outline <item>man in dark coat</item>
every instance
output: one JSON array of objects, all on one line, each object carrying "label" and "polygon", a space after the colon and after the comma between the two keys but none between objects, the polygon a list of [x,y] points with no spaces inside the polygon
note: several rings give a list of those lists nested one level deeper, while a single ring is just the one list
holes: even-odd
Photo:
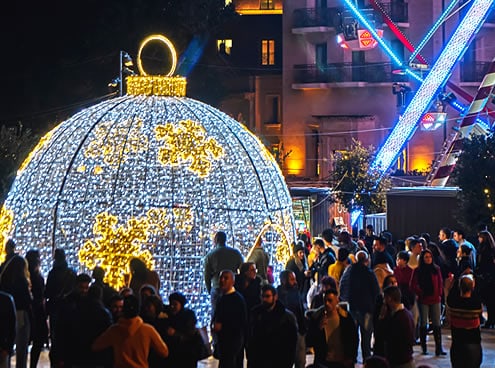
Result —
[{"label": "man in dark coat", "polygon": [[338,305],[339,300],[337,291],[333,288],[324,293],[325,305],[315,310],[310,310],[306,313],[309,320],[309,326],[307,336],[307,345],[314,348],[315,353],[313,367],[354,367],[357,357],[359,339],[358,336],[357,328],[351,315],[342,307]]},{"label": "man in dark coat", "polygon": [[257,275],[257,271],[256,266],[254,262],[246,262],[241,265],[239,274],[235,276],[235,287],[236,291],[240,293],[243,297],[246,303],[248,312],[255,306],[261,303],[261,289],[262,281],[261,277]]},{"label": "man in dark coat", "polygon": [[222,294],[218,300],[213,319],[213,330],[217,335],[217,341],[215,345],[215,353],[219,361],[219,368],[232,367],[243,367],[244,349],[245,343],[247,336],[247,310],[244,298],[234,289],[234,273],[230,270],[224,270],[220,272],[219,286]]},{"label": "man in dark coat", "polygon": [[105,308],[101,300],[102,294],[101,288],[97,286],[88,287],[91,281],[91,277],[86,274],[81,274],[76,277],[76,286],[73,292],[68,295],[62,302],[59,312],[59,319],[57,323],[56,329],[59,341],[60,356],[59,364],[64,367],[104,367],[112,365],[112,356],[104,353],[92,353],[91,346],[94,340],[112,324],[112,317],[110,311]]},{"label": "man in dark coat", "polygon": [[368,253],[363,250],[356,254],[357,262],[346,269],[340,281],[340,300],[349,302],[349,308],[352,315],[360,329],[361,337],[361,348],[363,361],[371,355],[371,338],[373,330],[373,321],[372,319],[374,312],[376,300],[380,290],[376,276],[368,266],[370,264]]},{"label": "man in dark coat", "polygon": [[385,355],[391,367],[414,367],[413,354],[413,346],[415,343],[415,329],[412,314],[404,306],[401,302],[401,294],[399,286],[389,286],[384,289],[384,301],[388,313],[385,319],[384,331]]},{"label": "man in dark coat", "polygon": [[304,314],[305,312],[302,298],[299,293],[295,274],[291,271],[287,270],[283,270],[280,274],[280,284],[277,289],[278,298],[283,305],[295,315],[298,327],[298,332],[297,343],[295,353],[295,367],[305,367],[306,361],[306,346],[305,342],[306,326]]},{"label": "man in dark coat", "polygon": [[291,368],[294,364],[294,353],[296,348],[297,336],[297,324],[294,315],[279,301],[276,289],[271,285],[264,285],[262,288],[262,303],[251,310],[250,321],[250,331],[247,351],[248,367],[263,368]]},{"label": "man in dark coat", "polygon": [[0,321],[0,366],[5,368],[10,367],[10,356],[12,355],[15,341],[16,331],[16,310],[13,298],[10,294],[0,291],[0,317],[2,318]]},{"label": "man in dark coat", "polygon": [[48,275],[45,288],[46,306],[48,316],[49,314],[50,336],[51,345],[49,355],[51,367],[56,367],[61,355],[58,344],[59,344],[58,339],[56,336],[56,329],[58,317],[58,312],[63,299],[72,291],[75,284],[76,274],[67,264],[65,253],[63,249],[57,248],[54,252],[54,259],[53,266]]}]

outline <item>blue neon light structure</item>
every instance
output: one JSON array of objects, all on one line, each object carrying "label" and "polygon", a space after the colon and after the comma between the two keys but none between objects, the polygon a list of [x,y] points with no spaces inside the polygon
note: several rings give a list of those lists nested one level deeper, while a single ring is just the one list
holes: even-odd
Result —
[{"label": "blue neon light structure", "polygon": [[[370,167],[370,171],[379,171],[382,177],[396,160],[404,145],[415,132],[419,120],[427,110],[436,93],[448,79],[455,64],[464,54],[472,38],[480,29],[493,5],[494,0],[475,0],[454,33],[427,77],[423,79],[402,63],[388,46],[378,35],[365,17],[360,13],[358,8],[349,0],[343,0],[360,21],[369,31],[396,64],[404,69],[408,75],[422,83],[409,105],[380,149],[374,161]],[[466,108],[459,104],[452,105],[462,113]],[[482,126],[489,127],[487,123],[478,119]]]},{"label": "blue neon light structure", "polygon": [[417,128],[417,124],[419,120],[427,110],[436,93],[443,85],[447,80],[451,73],[454,66],[457,62],[464,54],[472,38],[480,28],[494,3],[494,0],[474,0],[472,5],[457,28],[444,49],[414,96],[411,102],[380,149],[374,161],[370,167],[370,170],[377,170],[383,175],[391,166],[396,160],[404,145],[414,133]]},{"label": "blue neon light structure", "polygon": [[422,49],[445,20],[450,13],[458,2],[458,0],[452,0],[448,7],[447,7],[439,18],[420,43],[416,48],[409,58],[409,62],[412,62]]}]

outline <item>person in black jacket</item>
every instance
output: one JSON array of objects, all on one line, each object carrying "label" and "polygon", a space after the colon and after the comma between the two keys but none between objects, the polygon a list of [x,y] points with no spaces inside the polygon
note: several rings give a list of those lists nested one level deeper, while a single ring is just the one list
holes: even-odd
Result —
[{"label": "person in black jacket", "polygon": [[234,287],[243,297],[245,301],[247,306],[248,312],[255,306],[261,303],[261,289],[262,281],[261,277],[257,275],[257,270],[256,266],[254,262],[243,262],[240,268],[240,273],[235,276],[235,283]]},{"label": "person in black jacket", "polygon": [[48,342],[48,332],[47,315],[45,305],[45,281],[40,270],[41,266],[40,251],[32,249],[28,251],[25,257],[28,263],[31,283],[31,288],[33,299],[31,321],[31,336],[32,346],[30,354],[30,367],[33,368],[37,367],[43,345]]},{"label": "person in black jacket", "polygon": [[14,252],[15,244],[13,240],[9,240],[6,246],[8,259],[2,265],[0,279],[0,289],[13,296],[16,308],[16,335],[15,339],[16,351],[16,367],[27,367],[28,348],[30,333],[30,322],[32,303],[32,297],[30,287],[29,275],[27,267],[27,261],[21,256]]},{"label": "person in black jacket", "polygon": [[49,355],[51,367],[56,367],[60,359],[60,353],[58,347],[58,343],[56,335],[56,329],[58,317],[58,312],[63,299],[72,291],[75,285],[76,274],[68,265],[66,259],[65,252],[63,249],[57,248],[54,252],[54,257],[53,266],[48,275],[45,288],[46,306],[47,313],[49,317],[50,341],[51,343]]},{"label": "person in black jacket", "polygon": [[243,367],[244,350],[247,337],[248,325],[248,321],[246,304],[244,298],[234,289],[234,273],[230,270],[224,270],[220,272],[219,285],[222,294],[218,300],[213,319],[213,331],[218,335],[218,340],[215,344],[215,357],[219,359],[219,368],[230,367]]},{"label": "person in black jacket", "polygon": [[309,289],[311,277],[311,272],[308,267],[308,262],[305,253],[304,241],[300,240],[293,245],[293,254],[287,262],[285,268],[295,273],[298,289],[304,303]]},{"label": "person in black jacket", "polygon": [[3,320],[0,320],[0,367],[6,368],[10,366],[10,358],[13,352],[16,330],[16,310],[13,298],[10,294],[0,291],[0,316]]},{"label": "person in black jacket", "polygon": [[306,346],[305,342],[306,326],[304,314],[305,312],[303,302],[298,290],[295,274],[291,271],[287,270],[283,270],[280,274],[280,284],[277,288],[278,299],[283,305],[295,315],[298,326],[298,333],[295,354],[295,367],[305,367],[306,361]]},{"label": "person in black jacket", "polygon": [[307,345],[314,348],[315,354],[313,367],[353,367],[357,359],[358,345],[359,341],[357,328],[351,314],[338,304],[339,300],[337,290],[331,289],[324,294],[325,301],[325,305],[315,310],[309,310],[306,314],[309,321],[309,326],[307,336]]},{"label": "person in black jacket", "polygon": [[294,353],[296,348],[297,336],[297,325],[295,317],[278,299],[277,290],[271,285],[264,285],[262,288],[262,303],[254,307],[251,312],[249,329],[250,327],[247,352],[247,367],[264,368],[291,368],[294,364]]},{"label": "person in black jacket", "polygon": [[168,342],[165,340],[166,343],[170,343],[169,350],[169,367],[187,368],[196,367],[200,355],[197,344],[198,334],[196,327],[197,321],[195,313],[190,309],[185,307],[187,300],[185,296],[179,292],[175,292],[169,295],[170,310],[169,319],[169,326],[167,330]]}]

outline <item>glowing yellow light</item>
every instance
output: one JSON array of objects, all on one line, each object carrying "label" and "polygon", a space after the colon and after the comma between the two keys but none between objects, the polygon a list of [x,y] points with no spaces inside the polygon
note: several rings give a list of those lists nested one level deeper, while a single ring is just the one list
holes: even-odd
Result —
[{"label": "glowing yellow light", "polygon": [[79,251],[78,256],[81,263],[85,265],[88,269],[92,269],[97,266],[101,267],[106,271],[105,281],[116,289],[122,288],[125,284],[124,275],[128,272],[128,268],[130,260],[135,257],[140,258],[146,264],[148,268],[153,268],[153,257],[149,250],[142,250],[142,246],[146,243],[148,236],[149,223],[146,218],[132,218],[127,221],[126,227],[118,226],[118,218],[105,212],[97,214],[95,223],[93,227],[93,231],[96,236],[94,241],[87,240]]},{"label": "glowing yellow light", "polygon": [[158,161],[164,165],[179,166],[185,163],[189,163],[188,169],[201,177],[207,177],[212,167],[211,159],[218,159],[224,155],[224,150],[214,138],[206,138],[207,132],[200,124],[191,120],[180,121],[175,125],[171,123],[156,126],[155,131],[156,140],[165,140],[165,145],[159,148]]},{"label": "glowing yellow light", "polygon": [[19,175],[23,172],[26,167],[30,162],[41,150],[49,141],[56,130],[54,130],[56,129],[52,130],[42,137],[36,146],[28,155],[19,168],[17,172],[17,175]]},{"label": "glowing yellow light", "polygon": [[248,259],[251,254],[253,250],[258,244],[263,235],[268,232],[274,232],[278,235],[280,239],[277,243],[275,254],[277,261],[281,263],[285,266],[286,262],[289,260],[291,253],[289,238],[284,228],[278,224],[270,223],[272,222],[267,221],[256,238],[255,241],[248,254]]},{"label": "glowing yellow light", "polygon": [[179,207],[173,208],[170,214],[169,209],[161,208],[154,208],[148,211],[147,215],[150,228],[148,232],[155,234],[164,233],[167,226],[173,224],[175,229],[188,232],[193,228],[194,218],[192,209],[188,207]]},{"label": "glowing yellow light", "polygon": [[[139,120],[135,124],[132,119],[127,119],[123,121],[116,123],[112,121],[107,121],[102,123],[96,128],[95,133],[96,139],[90,142],[84,153],[85,157],[90,158],[102,158],[105,163],[110,166],[115,168],[122,162],[126,160],[131,155],[146,151],[148,140],[146,136],[140,132],[144,122]],[[102,171],[95,169],[95,174],[101,173]]]},{"label": "glowing yellow light", "polygon": [[492,208],[492,204],[490,203],[487,204],[488,208]]},{"label": "glowing yellow light", "polygon": [[81,165],[77,167],[77,172],[82,173],[84,173],[86,171],[86,167],[85,165]]},{"label": "glowing yellow light", "polygon": [[14,216],[12,211],[8,209],[3,205],[0,211],[0,263],[4,262],[5,256],[5,243],[9,238],[13,230],[13,220]]},{"label": "glowing yellow light", "polygon": [[103,173],[104,171],[102,167],[97,165],[97,167],[96,165],[93,172],[95,172],[93,173],[97,175]]},{"label": "glowing yellow light", "polygon": [[489,194],[489,189],[485,188],[484,191],[485,194]]},{"label": "glowing yellow light", "polygon": [[127,95],[165,96],[182,97],[186,95],[186,91],[187,81],[185,77],[176,76],[172,77],[156,76],[130,76],[126,78],[127,84]]},{"label": "glowing yellow light", "polygon": [[140,46],[137,57],[137,63],[139,71],[142,76],[148,76],[143,67],[142,64],[141,54],[146,44],[152,41],[159,41],[166,45],[169,49],[171,53],[172,60],[172,64],[170,69],[166,76],[172,76],[175,71],[177,63],[177,56],[175,48],[171,41],[163,35],[151,35],[144,39]]}]

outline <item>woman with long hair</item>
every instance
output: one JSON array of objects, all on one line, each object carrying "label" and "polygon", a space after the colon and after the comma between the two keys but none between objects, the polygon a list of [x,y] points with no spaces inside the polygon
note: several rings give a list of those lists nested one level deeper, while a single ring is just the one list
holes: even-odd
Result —
[{"label": "woman with long hair", "polygon": [[479,243],[477,255],[477,264],[476,275],[479,287],[479,290],[482,301],[486,306],[487,310],[487,320],[483,327],[486,328],[493,328],[495,324],[495,298],[493,293],[495,289],[495,242],[492,234],[488,231],[480,231],[478,234],[478,239]]},{"label": "woman with long hair", "polygon": [[39,251],[34,249],[28,251],[25,256],[28,263],[29,270],[32,287],[33,302],[32,305],[31,338],[32,344],[30,359],[30,367],[33,368],[37,367],[43,345],[48,342],[48,333],[47,316],[45,304],[45,280],[40,271],[41,265],[40,255]]},{"label": "woman with long hair", "polygon": [[[31,285],[28,268],[26,260],[17,253],[13,253],[11,257],[3,265],[0,276],[0,290],[12,295],[15,303],[16,313],[16,336],[15,340],[16,350],[16,368],[27,368],[28,347],[30,336],[30,320],[32,304]],[[12,251],[14,250],[15,244],[12,240],[8,242],[13,244]]]},{"label": "woman with long hair", "polygon": [[433,262],[433,255],[431,251],[427,249],[420,252],[419,266],[414,271],[411,280],[411,289],[416,295],[419,308],[420,318],[420,339],[422,351],[424,355],[428,354],[426,342],[427,328],[430,319],[432,324],[435,342],[435,356],[446,355],[442,348],[441,337],[441,301],[443,290],[443,281],[440,267]]}]

